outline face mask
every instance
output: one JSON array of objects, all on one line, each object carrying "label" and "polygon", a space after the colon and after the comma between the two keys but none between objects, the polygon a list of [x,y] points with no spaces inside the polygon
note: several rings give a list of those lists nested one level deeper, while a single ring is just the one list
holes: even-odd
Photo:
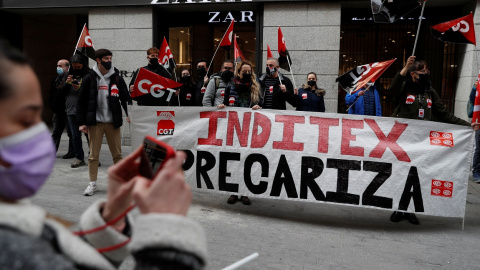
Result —
[{"label": "face mask", "polygon": [[430,87],[431,86],[430,77],[429,79],[429,74],[418,74],[419,76],[418,80],[417,80],[420,85],[425,89]]},{"label": "face mask", "polygon": [[205,77],[206,73],[206,69],[203,67],[199,68],[197,68],[197,72],[200,77]]},{"label": "face mask", "polygon": [[189,82],[191,77],[187,75],[188,76],[183,76],[182,78],[182,82]]},{"label": "face mask", "polygon": [[101,64],[105,69],[110,70],[112,66],[112,62],[110,61],[107,62],[101,61]]},{"label": "face mask", "polygon": [[63,68],[59,67],[57,67],[57,74],[59,75],[63,75],[64,73],[64,72]]},{"label": "face mask", "polygon": [[316,85],[316,81],[311,80],[307,82],[309,86],[315,86]]},{"label": "face mask", "polygon": [[226,70],[221,73],[221,77],[224,82],[229,82],[234,75],[234,73],[233,72],[229,70]]},{"label": "face mask", "polygon": [[157,66],[159,64],[158,59],[159,58],[149,58],[149,63],[154,66]]},{"label": "face mask", "polygon": [[266,67],[266,71],[267,75],[271,75],[275,74],[276,70],[277,71],[276,67],[270,69],[269,67]]},{"label": "face mask", "polygon": [[12,165],[8,168],[0,165],[0,197],[12,200],[17,200],[34,195],[48,178],[52,170],[55,160],[55,148],[48,129],[46,125],[42,122],[21,132],[9,136],[0,140],[0,155],[1,159]]},{"label": "face mask", "polygon": [[242,82],[243,81],[245,83],[247,83],[251,81],[252,74],[243,74]]}]

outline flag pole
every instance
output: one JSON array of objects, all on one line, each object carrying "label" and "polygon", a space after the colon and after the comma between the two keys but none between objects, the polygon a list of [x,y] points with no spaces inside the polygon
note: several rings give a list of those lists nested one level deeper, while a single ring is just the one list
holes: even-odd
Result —
[{"label": "flag pole", "polygon": [[[355,101],[347,108],[346,112],[348,113],[348,112],[351,108],[359,99],[359,97],[357,97]],[[371,84],[363,91],[368,91],[369,89],[373,84]]]},{"label": "flag pole", "polygon": [[75,55],[77,50],[77,49],[80,39],[81,38],[86,25],[86,23],[85,23],[82,29],[82,31],[79,38],[78,37],[77,43],[75,47],[74,54],[72,55]]},{"label": "flag pole", "polygon": [[296,84],[292,70],[288,55],[286,57],[287,59],[288,65],[289,63],[290,71],[294,85],[294,88],[296,88]]},{"label": "flag pole", "polygon": [[[233,19],[231,23],[228,27],[219,43],[215,52],[208,67],[207,72],[207,76],[210,69],[210,68],[213,62],[215,56],[220,46],[220,45],[228,31],[228,28],[229,30],[231,24],[232,24],[234,20]],[[232,30],[232,35],[234,34]]]},{"label": "flag pole", "polygon": [[420,29],[423,16],[426,0],[424,0],[423,5],[422,3],[422,8],[420,16],[419,23],[417,30],[417,32],[416,36],[413,50],[412,55],[413,57],[415,54],[415,52],[418,39]]}]

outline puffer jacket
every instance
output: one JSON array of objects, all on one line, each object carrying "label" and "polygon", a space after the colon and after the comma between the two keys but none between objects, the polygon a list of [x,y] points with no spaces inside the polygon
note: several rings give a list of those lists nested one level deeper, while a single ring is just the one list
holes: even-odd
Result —
[{"label": "puffer jacket", "polygon": [[[393,112],[392,117],[406,118],[411,119],[418,119],[420,109],[424,108],[424,116],[423,120],[434,121],[461,125],[470,126],[470,123],[453,115],[453,114],[446,110],[444,104],[435,90],[431,87],[421,94],[417,93],[412,89],[408,89],[407,85],[405,81],[406,77],[398,73],[394,78],[388,90],[394,95],[395,102],[398,104]],[[420,96],[424,96],[422,101],[420,100]]]},{"label": "puffer jacket", "polygon": [[[97,102],[98,89],[97,84],[97,79],[98,75],[91,69],[88,74],[83,78],[81,87],[79,90],[79,94],[77,106],[77,122],[80,127],[82,125],[93,126],[97,124],[96,118]],[[120,77],[117,69],[115,69],[115,73],[110,78],[108,93],[108,106],[112,113],[114,129],[121,127],[123,123],[121,109],[123,106],[126,116],[128,116],[127,103],[132,104],[130,96],[125,82],[122,77]],[[113,85],[117,85],[118,91],[118,95],[112,94],[111,90]]]}]

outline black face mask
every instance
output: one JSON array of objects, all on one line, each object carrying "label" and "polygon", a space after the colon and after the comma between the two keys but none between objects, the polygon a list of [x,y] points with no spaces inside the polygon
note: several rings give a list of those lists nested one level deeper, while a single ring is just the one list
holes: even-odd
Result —
[{"label": "black face mask", "polygon": [[112,66],[112,62],[110,61],[107,62],[101,61],[101,64],[105,69],[110,70]]},{"label": "black face mask", "polygon": [[316,81],[311,80],[307,82],[309,86],[315,86],[316,85]]},{"label": "black face mask", "polygon": [[276,70],[277,71],[276,67],[275,67],[271,69],[268,67],[266,67],[266,73],[267,75],[271,75],[275,74]]},{"label": "black face mask", "polygon": [[205,77],[206,73],[206,69],[203,67],[199,68],[197,68],[197,72],[200,78],[201,76],[202,78]]},{"label": "black face mask", "polygon": [[417,78],[418,83],[423,89],[427,89],[430,88],[431,84],[431,83],[430,79],[429,74],[418,74],[419,76],[418,80]]},{"label": "black face mask", "polygon": [[182,82],[189,82],[191,78],[191,76],[182,76],[181,79]]},{"label": "black face mask", "polygon": [[159,65],[158,58],[149,58],[149,63],[154,66],[158,66]]},{"label": "black face mask", "polygon": [[229,70],[226,70],[221,73],[221,77],[224,82],[229,82],[234,75],[234,73],[233,72]]},{"label": "black face mask", "polygon": [[242,82],[247,83],[251,82],[252,74],[243,74]]}]

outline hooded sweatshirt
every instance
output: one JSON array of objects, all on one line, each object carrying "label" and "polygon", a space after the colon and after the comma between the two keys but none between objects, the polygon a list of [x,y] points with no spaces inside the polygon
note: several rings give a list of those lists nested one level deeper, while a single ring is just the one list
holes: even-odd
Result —
[{"label": "hooded sweatshirt", "polygon": [[109,71],[103,76],[98,67],[98,65],[94,65],[93,70],[98,75],[97,80],[98,91],[97,100],[96,121],[103,123],[109,123],[113,122],[112,112],[109,107],[108,102],[109,90],[110,78],[115,72],[113,65]]}]

